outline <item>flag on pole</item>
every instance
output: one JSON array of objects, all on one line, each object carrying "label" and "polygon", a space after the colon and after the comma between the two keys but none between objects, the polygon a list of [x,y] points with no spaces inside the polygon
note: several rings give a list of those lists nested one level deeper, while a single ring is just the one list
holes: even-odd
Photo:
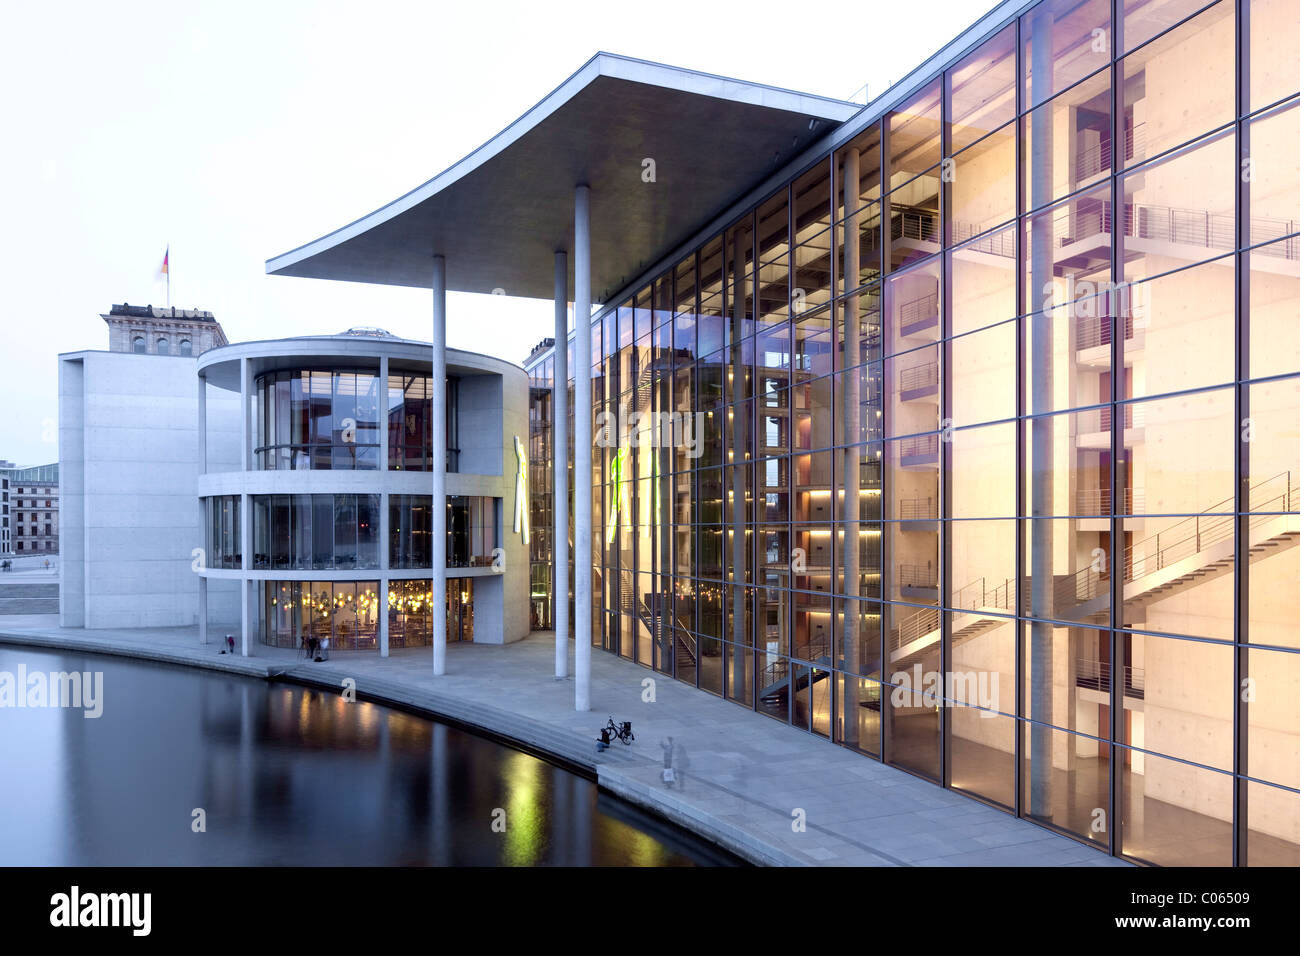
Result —
[{"label": "flag on pole", "polygon": [[165,249],[164,259],[162,261],[158,275],[166,278],[167,307],[170,308],[170,284],[169,261],[169,243]]}]

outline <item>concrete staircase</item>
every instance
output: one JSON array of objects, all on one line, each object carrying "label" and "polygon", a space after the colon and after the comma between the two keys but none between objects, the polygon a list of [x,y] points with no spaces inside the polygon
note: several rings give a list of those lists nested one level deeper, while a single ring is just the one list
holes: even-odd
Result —
[{"label": "concrete staircase", "polygon": [[58,614],[59,610],[59,585],[57,580],[20,580],[11,581],[0,580],[0,615]]}]

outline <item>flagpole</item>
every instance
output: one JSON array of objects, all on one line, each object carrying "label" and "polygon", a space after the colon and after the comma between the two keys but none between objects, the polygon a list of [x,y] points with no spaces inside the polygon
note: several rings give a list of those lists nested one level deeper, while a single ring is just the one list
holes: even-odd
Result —
[{"label": "flagpole", "polygon": [[170,310],[170,273],[169,250],[169,244],[168,242],[166,252],[165,259],[167,266],[167,281],[166,285],[167,305],[168,310]]}]

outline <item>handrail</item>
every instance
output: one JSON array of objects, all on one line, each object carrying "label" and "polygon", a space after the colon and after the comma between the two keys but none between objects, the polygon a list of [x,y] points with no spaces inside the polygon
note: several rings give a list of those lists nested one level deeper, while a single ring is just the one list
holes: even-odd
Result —
[{"label": "handrail", "polygon": [[937,321],[938,315],[938,292],[931,292],[899,304],[897,311],[899,328],[912,325],[920,321],[933,320]]},{"label": "handrail", "polygon": [[[1110,170],[1112,161],[1111,139],[1107,138],[1096,145],[1079,150],[1076,154],[1075,179],[1080,180]],[[1145,158],[1145,123],[1139,123],[1124,131],[1125,145],[1125,160]]]},{"label": "handrail", "polygon": [[937,520],[937,501],[934,497],[919,498],[899,500],[899,519],[904,520]]},{"label": "handrail", "polygon": [[[1223,513],[1234,509],[1236,500],[1234,495],[1209,507],[1131,545],[1124,552],[1124,582],[1130,583],[1203,550],[1213,544],[1232,537],[1235,532],[1236,515]],[[1292,513],[1300,509],[1288,470],[1256,483],[1248,489],[1247,508],[1249,513],[1258,513],[1252,524],[1276,513]],[[1089,566],[1058,582],[1054,590],[1056,603],[1079,603],[1100,596],[1105,590],[1103,583],[1109,577]],[[1255,504],[1255,492],[1280,482],[1281,488]],[[1277,502],[1279,507],[1265,511],[1265,506]]]},{"label": "handrail", "polygon": [[937,387],[939,379],[937,362],[931,362],[899,370],[897,392],[910,391],[930,387]]}]

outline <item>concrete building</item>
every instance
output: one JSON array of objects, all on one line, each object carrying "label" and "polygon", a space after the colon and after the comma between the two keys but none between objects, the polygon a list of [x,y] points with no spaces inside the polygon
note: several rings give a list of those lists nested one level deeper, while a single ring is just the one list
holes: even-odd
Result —
[{"label": "concrete building", "polygon": [[[435,401],[429,344],[402,340],[377,330],[353,330],[345,334],[234,344],[207,352],[198,362],[199,448],[197,491],[205,557],[190,588],[198,597],[202,640],[207,641],[207,620],[224,621],[209,606],[218,589],[237,595],[242,653],[255,653],[256,643],[315,650],[371,650],[387,657],[390,647],[434,646],[434,615],[443,610],[446,640],[499,644],[518,640],[529,633],[526,463],[528,388],[523,368],[484,355],[445,350],[446,404]],[[443,493],[431,495],[432,469],[442,462]],[[229,437],[235,439],[238,454],[214,456],[214,447],[229,448]],[[232,404],[249,412],[231,421],[225,410]]]},{"label": "concrete building", "polygon": [[447,289],[554,299],[556,346],[530,356],[533,462],[552,477],[533,486],[552,531],[533,540],[533,602],[557,627],[556,676],[565,675],[565,636],[575,638],[575,708],[586,711],[592,646],[1126,858],[1154,864],[1300,864],[1300,668],[1292,593],[1300,562],[1296,468],[1300,460],[1300,344],[1292,306],[1300,297],[1300,79],[1293,68],[1300,18],[1288,0],[1006,0],[866,107],[602,54],[462,162],[366,217],[268,262],[268,273],[430,288],[435,355],[445,338]]},{"label": "concrete building", "polygon": [[185,357],[197,356],[210,349],[228,344],[224,332],[211,312],[124,304],[114,304],[109,313],[101,315],[109,328],[110,352],[128,352],[136,354],[174,355]]},{"label": "concrete building", "polygon": [[9,515],[12,519],[10,535],[6,536],[10,551],[19,556],[42,555],[56,555],[59,551],[59,471],[57,462],[45,465],[23,468],[0,469],[9,485]]},{"label": "concrete building", "polygon": [[[191,625],[198,622],[198,597],[191,565],[193,549],[201,546],[201,526],[194,505],[198,477],[197,356],[227,338],[211,313],[117,305],[103,316],[109,327],[109,350],[67,353],[59,356],[59,455],[61,517],[60,612],[62,625],[95,628]],[[238,448],[233,432],[239,416],[235,402],[216,398],[213,414],[224,414],[229,423],[213,427],[210,439],[210,461],[238,461]],[[216,597],[215,611],[237,620],[237,596]]]},{"label": "concrete building", "polygon": [[10,520],[11,514],[9,479],[6,472],[0,469],[0,555],[8,555],[12,552]]}]

